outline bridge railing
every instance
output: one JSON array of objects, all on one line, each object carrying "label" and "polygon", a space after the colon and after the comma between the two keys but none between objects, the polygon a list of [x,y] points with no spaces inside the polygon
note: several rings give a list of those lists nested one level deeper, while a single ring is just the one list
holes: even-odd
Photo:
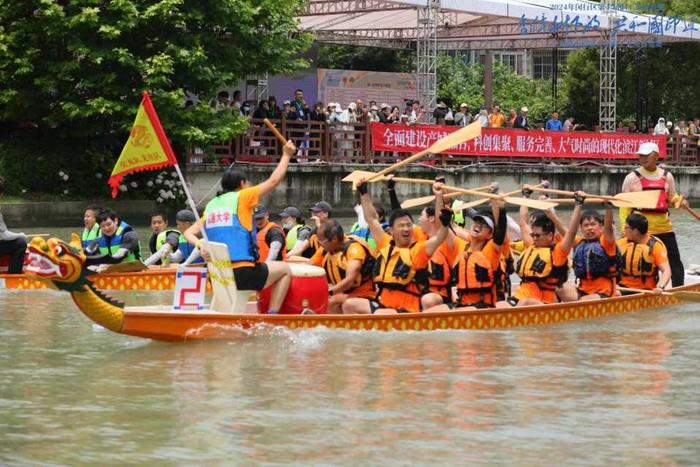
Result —
[{"label": "bridge railing", "polygon": [[[372,150],[372,134],[369,122],[348,123],[317,121],[294,121],[282,119],[272,121],[284,136],[295,143],[299,150],[291,162],[302,163],[380,164],[391,164],[409,156],[414,152],[384,151]],[[277,163],[281,154],[281,145],[260,119],[252,119],[246,132],[229,141],[203,148],[191,148],[187,154],[187,165],[228,165],[233,162],[264,163]],[[561,165],[604,165],[621,166],[633,164],[635,159],[607,157],[591,159],[559,156],[533,157],[440,154],[426,159],[424,163],[441,166],[460,166],[473,164],[526,165],[554,164]],[[667,138],[667,155],[663,162],[671,166],[700,166],[700,143],[698,137],[675,134]],[[575,132],[576,135],[600,135],[594,132]],[[529,133],[537,136],[537,130]]]}]

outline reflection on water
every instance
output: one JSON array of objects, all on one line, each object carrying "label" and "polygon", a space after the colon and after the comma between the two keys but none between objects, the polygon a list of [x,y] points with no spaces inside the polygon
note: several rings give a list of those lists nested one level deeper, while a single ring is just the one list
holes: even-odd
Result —
[{"label": "reflection on water", "polygon": [[[697,304],[548,327],[486,332],[441,331],[417,333],[350,332],[322,329],[294,331],[276,329],[262,335],[226,341],[166,344],[117,335],[95,326],[77,311],[68,294],[46,291],[0,291],[0,464],[130,464],[156,461],[172,463],[243,464],[294,462],[298,464],[459,464],[478,463],[561,464],[698,464],[700,430],[700,324]],[[132,304],[169,303],[169,293],[140,293],[118,294]],[[687,238],[679,239],[686,259],[694,253]]]}]

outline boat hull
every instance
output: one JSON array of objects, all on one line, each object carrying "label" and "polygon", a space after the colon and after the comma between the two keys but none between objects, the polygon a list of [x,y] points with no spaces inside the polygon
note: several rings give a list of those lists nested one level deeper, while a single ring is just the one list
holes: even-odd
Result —
[{"label": "boat hull", "polygon": [[[174,312],[145,307],[126,307],[122,334],[167,341],[176,341],[231,338],[247,336],[257,329],[265,330],[272,326],[280,326],[292,329],[310,328],[322,326],[332,329],[388,331],[403,331],[462,330],[466,329],[483,330],[548,325],[579,320],[587,320],[652,308],[659,308],[683,303],[672,295],[656,295],[641,294],[621,297],[588,301],[503,309],[455,310],[450,312],[383,315],[260,315],[254,314],[232,315],[205,311],[199,312]],[[700,291],[699,283],[670,290]],[[250,302],[247,308],[253,313],[255,304]]]},{"label": "boat hull", "polygon": [[[135,290],[154,291],[173,290],[175,286],[175,269],[165,269],[161,270],[153,270],[123,273],[110,273],[98,274],[87,276],[99,290]],[[27,277],[25,274],[18,274],[14,275],[6,274],[0,274],[0,289],[39,289],[48,287],[45,282]],[[211,291],[211,287],[208,283],[206,291]]]}]

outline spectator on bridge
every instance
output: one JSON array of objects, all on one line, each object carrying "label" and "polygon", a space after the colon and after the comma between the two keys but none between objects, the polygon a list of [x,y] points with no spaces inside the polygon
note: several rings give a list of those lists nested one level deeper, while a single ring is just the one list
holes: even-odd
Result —
[{"label": "spectator on bridge", "polygon": [[507,121],[507,128],[513,128],[515,121],[517,117],[517,113],[515,109],[510,109],[509,111],[509,115]]},{"label": "spectator on bridge", "polygon": [[408,115],[408,124],[413,125],[424,121],[424,116],[423,109],[420,105],[420,103],[418,100],[414,100],[411,105],[411,109]]},{"label": "spectator on bridge", "polygon": [[401,115],[400,110],[398,106],[393,106],[387,118],[388,122],[392,124],[396,124],[400,123],[401,117]]},{"label": "spectator on bridge", "polygon": [[239,115],[243,116],[242,108],[244,99],[240,90],[235,90],[233,96],[233,100],[232,100],[230,105],[239,112]]},{"label": "spectator on bridge", "polygon": [[448,111],[447,105],[442,100],[438,102],[433,113],[433,117],[438,125],[443,125],[447,122],[444,121]]},{"label": "spectator on bridge", "polygon": [[258,105],[252,115],[253,118],[258,119],[262,119],[267,118],[269,112],[268,101],[264,100],[260,100],[262,101],[259,101]]},{"label": "spectator on bridge", "polygon": [[490,117],[490,128],[503,128],[505,124],[505,115],[501,111],[500,105],[495,105],[493,108],[493,112]]},{"label": "spectator on bridge", "polygon": [[212,100],[209,105],[216,110],[220,110],[228,107],[229,103],[229,93],[226,91],[222,91],[217,94],[217,98]]},{"label": "spectator on bridge", "polygon": [[561,131],[563,128],[561,121],[559,119],[559,115],[557,112],[553,112],[550,119],[546,123],[545,129],[549,131]]},{"label": "spectator on bridge", "polygon": [[694,120],[689,120],[688,125],[688,136],[689,136],[693,137],[698,135],[699,130],[697,124],[698,126],[698,120],[696,119]]},{"label": "spectator on bridge", "polygon": [[640,130],[637,128],[636,123],[635,121],[630,121],[627,128],[627,133],[630,134],[635,134],[640,133]]},{"label": "spectator on bridge", "polygon": [[528,107],[522,107],[520,114],[515,120],[513,127],[514,129],[529,130],[528,111]]},{"label": "spectator on bridge", "polygon": [[382,123],[389,123],[389,105],[383,102],[380,106],[380,110],[378,114],[379,120]]},{"label": "spectator on bridge", "polygon": [[482,128],[488,128],[490,123],[489,118],[488,112],[486,106],[482,105],[478,116]]},{"label": "spectator on bridge", "polygon": [[379,113],[379,109],[376,105],[372,105],[368,114],[369,123],[370,122],[379,122],[380,120]]},{"label": "spectator on bridge", "polygon": [[469,112],[468,107],[466,103],[462,103],[460,106],[459,112],[456,113],[454,117],[454,124],[458,126],[464,126],[469,125],[473,120],[473,115]]},{"label": "spectator on bridge", "polygon": [[575,120],[574,117],[570,117],[565,120],[565,121],[563,125],[563,131],[569,132],[574,130],[574,124]]},{"label": "spectator on bridge", "polygon": [[268,99],[268,108],[267,119],[281,119],[281,111],[274,96],[270,96]]},{"label": "spectator on bridge", "polygon": [[310,120],[318,122],[327,121],[328,115],[326,111],[324,110],[322,102],[317,102],[314,106],[313,110],[311,110],[310,115]]},{"label": "spectator on bridge", "polygon": [[289,119],[292,112],[291,102],[288,100],[283,101],[283,106],[281,114],[282,114],[283,118],[288,119]]},{"label": "spectator on bridge", "polygon": [[355,106],[354,111],[355,118],[357,122],[363,122],[367,114],[367,110],[364,106],[362,99],[356,99],[355,103],[354,101]]},{"label": "spectator on bridge", "polygon": [[665,120],[663,117],[659,118],[657,123],[655,127],[654,126],[653,135],[659,136],[658,135],[668,136],[669,132],[666,126],[666,124]]}]

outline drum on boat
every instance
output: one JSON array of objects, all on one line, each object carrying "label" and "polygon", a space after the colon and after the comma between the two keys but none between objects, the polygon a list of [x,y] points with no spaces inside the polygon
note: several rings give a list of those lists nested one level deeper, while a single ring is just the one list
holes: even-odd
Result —
[{"label": "drum on boat", "polygon": [[[292,272],[292,279],[287,294],[279,311],[282,314],[301,314],[303,310],[307,309],[319,314],[326,314],[328,305],[328,285],[324,268],[305,264],[288,263]],[[260,292],[258,303],[258,311],[262,314],[267,314],[269,307],[271,291],[271,287],[267,287]]]},{"label": "drum on boat", "polygon": [[8,271],[11,257],[9,255],[5,256],[0,256],[0,273],[3,273]]}]

